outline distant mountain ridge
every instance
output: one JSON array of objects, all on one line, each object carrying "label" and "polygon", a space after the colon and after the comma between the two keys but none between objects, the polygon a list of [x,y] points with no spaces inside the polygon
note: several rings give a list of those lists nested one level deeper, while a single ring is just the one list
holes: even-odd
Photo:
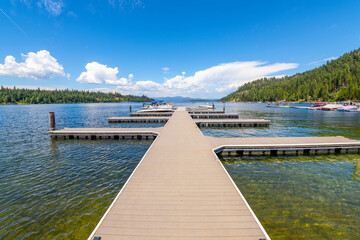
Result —
[{"label": "distant mountain ridge", "polygon": [[240,87],[234,92],[221,99],[223,101],[272,101],[285,100],[289,101],[310,100],[331,101],[360,100],[360,48],[348,53],[317,68],[298,74],[291,76],[287,76],[280,78],[263,78],[247,83]]}]

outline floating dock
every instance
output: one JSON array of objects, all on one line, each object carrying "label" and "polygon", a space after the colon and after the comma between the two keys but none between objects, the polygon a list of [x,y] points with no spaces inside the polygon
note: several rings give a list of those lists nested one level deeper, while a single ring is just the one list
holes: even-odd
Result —
[{"label": "floating dock", "polygon": [[[149,116],[141,118],[132,114],[133,121],[166,121],[165,127],[153,128],[89,128],[85,129],[71,128],[55,130],[54,116],[50,114],[50,133],[52,138],[69,139],[85,138],[90,139],[155,139],[155,140],[91,234],[88,240],[129,239],[232,239],[257,240],[270,239],[246,200],[229,175],[218,158],[217,154],[259,155],[340,153],[353,152],[360,152],[360,141],[339,137],[261,138],[217,138],[205,136],[200,132],[199,127],[222,123],[217,127],[227,127],[227,124],[239,124],[242,120],[241,127],[250,126],[248,123],[258,126],[269,124],[268,120],[253,120],[231,119],[210,119],[196,118],[192,116],[239,116],[218,113],[191,114],[184,108],[179,108],[170,116]],[[129,118],[110,118],[109,121],[129,121]]]},{"label": "floating dock", "polygon": [[211,149],[211,145],[207,137],[203,136],[194,121],[184,109],[179,108],[172,116],[164,127],[160,130],[160,134],[156,139],[113,202],[89,238],[99,237],[103,240],[110,239],[201,239],[209,238],[226,239],[270,239],[243,196],[227,173],[222,164]]},{"label": "floating dock", "polygon": [[194,122],[200,127],[212,127],[216,128],[223,127],[268,127],[270,123],[270,121],[269,120],[259,119],[233,119],[235,120],[229,119],[196,119]]},{"label": "floating dock", "polygon": [[[196,119],[195,122],[199,127],[264,127],[269,126],[270,121],[262,119],[207,119],[209,118],[204,119]],[[169,117],[112,117],[108,119],[108,123],[166,123],[169,119]]]},{"label": "floating dock", "polygon": [[122,139],[140,139],[138,140],[147,139],[155,139],[159,135],[160,129],[158,128],[67,128],[60,130],[55,130],[51,132],[51,137],[55,139],[89,139],[93,140],[100,139],[113,139],[117,140]]},{"label": "floating dock", "polygon": [[233,113],[213,113],[209,114],[205,113],[202,113],[198,114],[190,114],[190,116],[194,119],[239,119],[239,114]]},{"label": "floating dock", "polygon": [[109,124],[110,123],[166,123],[170,117],[112,117],[108,119]]},{"label": "floating dock", "polygon": [[189,113],[190,114],[218,114],[225,113],[225,109],[223,110],[213,110],[197,108],[186,108],[186,109]]},{"label": "floating dock", "polygon": [[174,112],[130,112],[130,117],[171,117],[173,113]]},{"label": "floating dock", "polygon": [[340,136],[334,137],[290,137],[268,138],[215,138],[209,137],[211,143],[215,152],[220,155],[274,155],[272,156],[281,155],[290,155],[313,154],[349,153],[360,153],[360,141],[345,138]]}]

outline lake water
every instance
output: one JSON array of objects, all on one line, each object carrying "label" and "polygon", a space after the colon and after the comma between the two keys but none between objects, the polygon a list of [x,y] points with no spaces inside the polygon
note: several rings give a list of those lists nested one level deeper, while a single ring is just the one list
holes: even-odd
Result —
[{"label": "lake water", "polygon": [[[55,111],[57,128],[72,127],[119,127],[119,124],[109,124],[106,118],[114,116],[128,116],[129,102],[119,104],[65,104],[43,105],[18,105],[0,106],[0,239],[83,239],[87,238],[152,142],[148,141],[68,140],[50,140],[48,129],[48,112]],[[223,158],[224,165],[246,198],[272,239],[360,239],[360,155],[356,154],[343,155],[251,158]],[[244,118],[263,118],[271,120],[271,126],[267,128],[227,129],[202,129],[205,135],[227,137],[325,136],[334,136],[339,135],[355,139],[360,139],[360,113],[352,113],[309,111],[300,109],[276,108],[266,108],[265,104],[226,103],[227,112],[237,112]],[[158,125],[121,124],[122,127],[153,127]],[[142,104],[131,103],[135,111]],[[178,105],[196,105],[200,103],[179,103]],[[222,108],[222,104],[217,104],[217,108]]]}]

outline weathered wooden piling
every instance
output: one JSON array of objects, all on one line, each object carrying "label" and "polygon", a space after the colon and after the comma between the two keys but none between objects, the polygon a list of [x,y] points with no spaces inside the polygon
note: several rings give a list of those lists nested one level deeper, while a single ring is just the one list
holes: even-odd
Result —
[{"label": "weathered wooden piling", "polygon": [[50,131],[54,131],[55,129],[55,116],[54,112],[49,112],[49,127]]}]

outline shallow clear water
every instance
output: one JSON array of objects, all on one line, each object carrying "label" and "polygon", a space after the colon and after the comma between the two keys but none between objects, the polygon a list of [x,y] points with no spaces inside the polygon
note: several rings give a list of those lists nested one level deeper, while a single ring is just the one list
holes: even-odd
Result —
[{"label": "shallow clear water", "polygon": [[244,158],[223,158],[225,167],[272,239],[360,239],[360,160],[359,155],[352,155],[330,155],[283,157],[274,158],[270,157],[254,159]]},{"label": "shallow clear water", "polygon": [[[57,128],[72,127],[119,127],[119,124],[109,124],[106,118],[114,116],[128,116],[129,103],[119,104],[72,104],[0,106],[0,239],[82,239],[87,238],[152,142],[148,141],[109,141],[63,140],[51,141],[48,132],[48,112],[55,111]],[[359,239],[359,188],[359,155],[327,155],[319,156],[265,159],[226,159],[225,166],[273,239],[317,239],[321,238],[336,239]],[[360,139],[360,113],[325,112],[309,111],[297,109],[282,109],[266,108],[266,104],[251,104],[227,103],[227,112],[237,112],[244,118],[263,118],[272,120],[270,128],[218,129],[201,129],[205,135],[227,137],[311,136],[340,135],[356,139]],[[162,125],[154,124],[121,124],[121,127],[157,127]],[[142,105],[131,103],[135,111]],[[222,108],[222,104],[217,104],[217,108]],[[179,103],[186,106],[192,103]]]},{"label": "shallow clear water", "polygon": [[[52,141],[49,137],[47,115],[49,111],[55,111],[57,128],[72,127],[115,127],[119,125],[107,124],[107,117],[114,116],[125,116],[128,112],[128,104],[61,104],[57,105],[36,105],[0,106],[0,239],[86,239],[94,228],[110,204],[151,144],[151,141],[91,141],[79,140],[75,141],[65,140]],[[127,124],[128,128],[135,126]]]}]

